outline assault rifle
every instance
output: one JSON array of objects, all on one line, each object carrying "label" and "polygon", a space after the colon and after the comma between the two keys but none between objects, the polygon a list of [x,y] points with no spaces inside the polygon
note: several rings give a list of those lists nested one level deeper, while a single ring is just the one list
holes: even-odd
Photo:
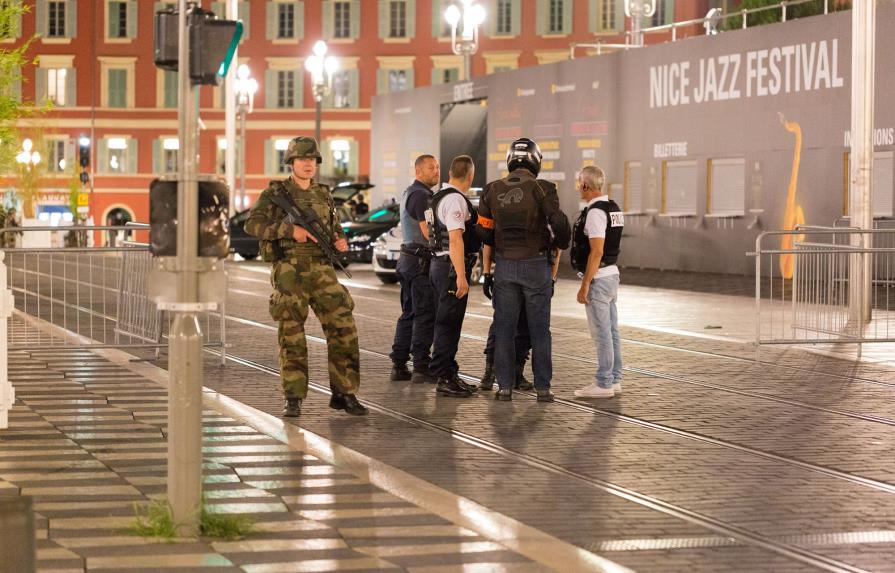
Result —
[{"label": "assault rifle", "polygon": [[332,245],[333,239],[331,234],[313,209],[302,210],[285,191],[280,190],[271,195],[271,200],[286,213],[291,223],[300,227],[309,233],[315,240],[317,245],[329,261],[343,272],[349,278],[353,277],[342,263],[339,254]]}]

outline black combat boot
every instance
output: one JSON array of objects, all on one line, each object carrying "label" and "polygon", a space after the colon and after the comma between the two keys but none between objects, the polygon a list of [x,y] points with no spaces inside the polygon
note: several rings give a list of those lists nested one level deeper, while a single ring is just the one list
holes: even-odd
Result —
[{"label": "black combat boot", "polygon": [[401,362],[394,362],[390,375],[390,381],[396,382],[397,381],[406,381],[412,379],[412,374],[405,363]]},{"label": "black combat boot", "polygon": [[549,388],[544,389],[537,389],[537,402],[554,402],[554,395]]},{"label": "black combat boot", "polygon": [[512,388],[499,388],[495,395],[495,400],[504,401],[512,401],[512,392],[513,392]]},{"label": "black combat boot", "polygon": [[482,391],[491,391],[493,388],[495,380],[495,376],[493,370],[493,364],[494,358],[493,354],[486,354],[486,361],[485,370],[482,376],[479,387]]},{"label": "black combat boot", "polygon": [[441,396],[466,398],[473,396],[473,392],[464,384],[455,378],[445,378],[439,377],[438,380],[436,390],[437,394]]},{"label": "black combat boot", "polygon": [[334,409],[339,410],[343,410],[350,415],[361,416],[368,414],[368,409],[361,404],[359,402],[354,394],[342,394],[334,392],[333,391],[329,406]]},{"label": "black combat boot", "polygon": [[519,390],[525,391],[529,391],[534,388],[533,384],[525,378],[524,373],[524,362],[516,365],[515,374],[515,384],[514,389]]},{"label": "black combat boot", "polygon": [[295,397],[287,397],[286,399],[282,417],[296,417],[300,416],[301,410],[302,399]]},{"label": "black combat boot", "polygon": [[423,366],[418,366],[414,365],[411,381],[416,384],[427,383],[436,383],[438,378],[431,374],[427,365]]}]

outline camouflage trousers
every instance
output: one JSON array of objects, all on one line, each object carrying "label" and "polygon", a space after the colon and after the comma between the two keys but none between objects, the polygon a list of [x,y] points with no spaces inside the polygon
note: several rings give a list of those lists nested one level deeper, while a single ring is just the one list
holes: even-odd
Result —
[{"label": "camouflage trousers", "polygon": [[270,313],[273,319],[279,321],[278,337],[281,378],[286,397],[304,398],[308,391],[308,352],[304,325],[311,307],[320,322],[325,334],[327,342],[330,386],[335,393],[355,394],[359,386],[359,345],[356,325],[352,314],[354,303],[348,291],[338,282],[332,265],[327,261],[314,256],[300,256],[273,263],[271,281],[274,291],[270,298]]}]

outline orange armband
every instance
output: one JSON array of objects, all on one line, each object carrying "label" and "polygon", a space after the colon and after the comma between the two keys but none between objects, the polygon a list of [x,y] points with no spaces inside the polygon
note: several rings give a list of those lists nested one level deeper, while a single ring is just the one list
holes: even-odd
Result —
[{"label": "orange armband", "polygon": [[482,227],[486,229],[494,229],[494,220],[483,216],[479,215],[477,220],[477,224]]}]

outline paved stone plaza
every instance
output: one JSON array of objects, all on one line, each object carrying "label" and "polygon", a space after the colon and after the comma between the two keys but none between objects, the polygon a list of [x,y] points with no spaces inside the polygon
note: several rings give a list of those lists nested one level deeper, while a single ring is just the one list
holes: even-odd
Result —
[{"label": "paved stone plaza", "polygon": [[[252,571],[405,570],[410,571],[804,571],[895,571],[895,367],[884,361],[857,361],[790,348],[763,349],[756,363],[750,337],[751,298],[721,293],[732,281],[658,274],[657,286],[626,286],[623,272],[620,306],[625,364],[624,395],[608,400],[575,400],[571,392],[593,379],[595,354],[572,280],[561,280],[554,301],[553,338],[556,403],[540,405],[531,394],[517,393],[512,403],[497,403],[489,393],[466,400],[437,397],[432,386],[388,382],[388,353],[398,311],[398,287],[381,285],[361,266],[348,284],[354,298],[362,348],[362,399],[373,411],[362,419],[329,410],[324,347],[316,320],[308,320],[313,388],[295,428],[274,418],[283,406],[276,373],[276,327],[267,314],[268,278],[263,265],[230,265],[230,296],[226,309],[230,361],[222,368],[211,350],[206,363],[206,477],[209,502],[225,511],[256,513],[260,531],[239,542],[192,541],[151,546],[120,534],[134,504],[164,495],[165,370],[123,359],[120,353],[81,350],[10,357],[19,400],[9,430],[0,432],[0,494],[35,495],[39,517],[41,570],[189,570],[187,566]],[[473,290],[459,353],[462,375],[480,376],[491,309],[478,288]],[[685,290],[687,280],[719,285],[701,293],[663,288],[664,279]]]}]

